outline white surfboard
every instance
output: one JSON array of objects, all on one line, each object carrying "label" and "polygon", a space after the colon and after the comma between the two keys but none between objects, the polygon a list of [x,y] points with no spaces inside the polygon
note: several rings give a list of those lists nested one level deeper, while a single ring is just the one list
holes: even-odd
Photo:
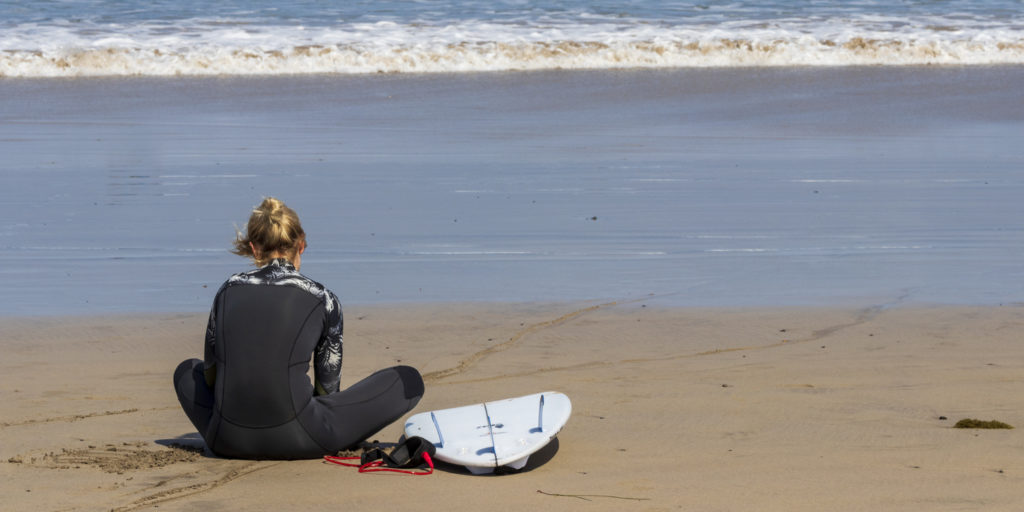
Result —
[{"label": "white surfboard", "polygon": [[502,466],[518,469],[524,467],[530,455],[549,443],[565,425],[571,413],[571,402],[566,395],[556,392],[546,392],[520,397],[416,414],[405,422],[406,437],[419,436],[435,444],[437,459],[450,463],[464,466],[475,475],[493,472],[495,468]]}]

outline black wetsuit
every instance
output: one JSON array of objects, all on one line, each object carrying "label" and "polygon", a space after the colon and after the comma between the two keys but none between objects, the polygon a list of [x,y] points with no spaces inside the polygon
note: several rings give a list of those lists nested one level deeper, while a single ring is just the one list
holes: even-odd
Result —
[{"label": "black wetsuit", "polygon": [[[257,270],[232,276],[218,291],[212,307],[206,335],[205,360],[189,359],[180,364],[174,374],[174,384],[181,406],[213,452],[226,457],[269,459],[315,458],[353,446],[413,409],[425,391],[419,373],[411,367],[399,366],[381,370],[343,391],[339,390],[342,353],[342,312],[336,296],[320,284],[303,276],[288,261],[278,259]],[[315,386],[307,376],[311,354],[314,365]]]}]

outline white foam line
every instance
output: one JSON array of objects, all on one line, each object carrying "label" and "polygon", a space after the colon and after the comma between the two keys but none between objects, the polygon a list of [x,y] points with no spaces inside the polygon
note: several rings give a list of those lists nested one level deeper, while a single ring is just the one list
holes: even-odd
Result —
[{"label": "white foam line", "polygon": [[157,177],[161,179],[182,179],[187,178],[191,179],[202,178],[230,179],[241,178],[256,178],[260,175],[252,174],[221,174],[199,175],[188,175],[177,174],[173,175],[158,175]]},{"label": "white foam line", "polygon": [[776,252],[780,251],[776,249],[756,248],[739,248],[737,249],[709,249],[704,252],[717,253],[730,253],[734,252],[749,253]]},{"label": "white foam line", "polygon": [[411,252],[406,252],[403,254],[414,255],[437,256],[467,256],[488,255],[522,255],[535,254],[534,252],[528,251],[413,251]]},{"label": "white foam line", "polygon": [[651,182],[655,183],[672,182],[686,182],[693,181],[688,179],[670,178],[637,178],[635,179],[631,179],[628,181],[639,182]]},{"label": "white foam line", "polygon": [[692,236],[687,236],[683,238],[708,239],[717,240],[721,239],[728,240],[753,240],[776,239],[780,238],[779,236],[763,235],[696,235]]},{"label": "white foam line", "polygon": [[883,246],[823,247],[799,247],[778,249],[760,248],[724,248],[708,249],[703,252],[711,253],[824,253],[876,251],[911,250],[923,250],[934,249],[934,246],[924,245],[881,245]]},{"label": "white foam line", "polygon": [[225,249],[219,248],[188,248],[146,247],[96,247],[74,246],[21,246],[19,247],[8,247],[8,249],[31,251],[52,251],[56,252],[71,251],[75,252],[82,251],[107,252],[130,251],[144,251],[148,252],[173,253],[183,252],[187,253],[194,252],[215,253],[225,252]]},{"label": "white foam line", "polygon": [[934,246],[918,245],[914,245],[910,246],[864,246],[851,248],[857,250],[919,250],[934,249]]},{"label": "white foam line", "polygon": [[790,180],[790,182],[797,183],[860,183],[865,182],[865,180],[853,179],[797,179],[793,180]]},{"label": "white foam line", "polygon": [[433,27],[376,25],[368,27],[354,25],[344,30],[325,30],[312,35],[278,27],[252,27],[250,37],[208,30],[167,39],[143,33],[103,41],[73,32],[56,34],[52,28],[16,36],[17,29],[8,29],[0,37],[0,77],[177,76],[409,73],[458,73],[568,69],[697,68],[827,66],[1016,65],[1024,64],[1024,31],[1011,24],[1001,29],[975,29],[946,34],[932,31],[880,31],[863,27],[815,28],[817,35],[806,34],[803,27],[771,30],[731,28],[724,23],[711,30],[692,27],[615,26],[515,27],[484,23],[471,26]]}]

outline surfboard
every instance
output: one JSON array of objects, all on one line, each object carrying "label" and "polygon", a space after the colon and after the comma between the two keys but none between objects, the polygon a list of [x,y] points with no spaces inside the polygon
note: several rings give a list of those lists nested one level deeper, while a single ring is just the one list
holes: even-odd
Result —
[{"label": "surfboard", "polygon": [[498,466],[520,469],[526,465],[529,456],[548,444],[562,429],[571,415],[571,403],[568,397],[561,393],[551,391],[525,396],[421,413],[411,416],[405,423],[406,437],[419,436],[433,443],[436,448],[435,459],[465,467],[474,474],[492,473]]}]

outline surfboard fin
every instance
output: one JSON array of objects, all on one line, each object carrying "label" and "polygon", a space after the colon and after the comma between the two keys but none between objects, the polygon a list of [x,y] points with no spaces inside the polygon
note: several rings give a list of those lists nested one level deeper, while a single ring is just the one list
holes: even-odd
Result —
[{"label": "surfboard fin", "polygon": [[430,412],[430,416],[438,436],[438,441],[435,446],[439,448],[444,448],[444,441],[438,421],[434,412]]},{"label": "surfboard fin", "polygon": [[538,415],[538,423],[537,427],[531,429],[529,433],[538,433],[543,432],[543,413],[545,400],[542,393],[539,400]]},{"label": "surfboard fin", "polygon": [[493,473],[495,469],[494,467],[465,466],[470,473],[474,475],[480,475]]}]

